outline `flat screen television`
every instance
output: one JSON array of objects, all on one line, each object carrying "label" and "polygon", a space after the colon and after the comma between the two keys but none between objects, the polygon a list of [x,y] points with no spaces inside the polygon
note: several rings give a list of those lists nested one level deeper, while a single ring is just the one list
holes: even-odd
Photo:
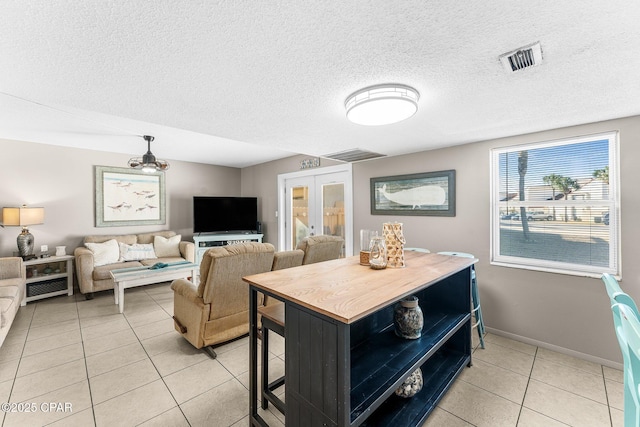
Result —
[{"label": "flat screen television", "polygon": [[257,228],[257,197],[217,197],[193,196],[194,233],[248,232],[255,232]]}]

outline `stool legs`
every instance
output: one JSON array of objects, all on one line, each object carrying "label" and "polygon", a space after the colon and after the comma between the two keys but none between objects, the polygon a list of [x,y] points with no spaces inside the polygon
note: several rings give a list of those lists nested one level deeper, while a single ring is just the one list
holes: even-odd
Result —
[{"label": "stool legs", "polygon": [[283,385],[285,381],[284,376],[277,379],[269,384],[269,360],[269,331],[274,332],[284,337],[284,327],[272,322],[263,315],[261,328],[262,340],[261,357],[262,361],[261,376],[261,407],[266,410],[270,402],[283,414],[285,414],[285,403],[272,392]]},{"label": "stool legs", "polygon": [[265,391],[266,392],[268,388],[268,330],[270,329],[264,327],[264,321],[261,330],[262,341],[261,350],[261,360],[262,364],[261,375],[261,406],[263,410],[266,410],[268,406],[268,402]]},{"label": "stool legs", "polygon": [[476,277],[475,272],[475,268],[472,271],[472,298],[473,308],[472,312],[475,317],[475,324],[473,325],[478,331],[481,348],[485,348],[484,338],[485,332],[485,328],[481,309],[480,300]]},{"label": "stool legs", "polygon": [[[475,267],[472,265],[471,271],[472,275],[471,280],[472,306],[472,316],[475,317],[475,322],[472,326],[472,328],[476,328],[478,332],[481,348],[485,348],[484,338],[485,332],[485,328],[481,310],[480,299],[477,284]],[[453,256],[458,256],[468,258],[474,258],[473,254],[458,252],[438,252],[438,254]]]}]

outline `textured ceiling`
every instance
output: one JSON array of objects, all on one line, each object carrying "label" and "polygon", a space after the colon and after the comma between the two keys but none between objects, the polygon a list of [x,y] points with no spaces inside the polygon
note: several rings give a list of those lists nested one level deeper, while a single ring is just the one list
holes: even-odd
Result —
[{"label": "textured ceiling", "polygon": [[[356,148],[394,155],[524,133],[640,114],[640,2],[627,0],[593,1],[422,1],[226,1],[2,0],[0,7],[0,137],[140,155],[146,148],[143,139],[134,135],[153,134],[152,151],[160,158],[242,167],[298,153],[319,155]],[[381,127],[363,127],[346,121],[343,101],[351,93],[368,85],[395,82],[414,86],[421,94],[418,114],[404,122]],[[510,74],[501,66],[499,55],[539,40],[544,58],[540,66]]]}]

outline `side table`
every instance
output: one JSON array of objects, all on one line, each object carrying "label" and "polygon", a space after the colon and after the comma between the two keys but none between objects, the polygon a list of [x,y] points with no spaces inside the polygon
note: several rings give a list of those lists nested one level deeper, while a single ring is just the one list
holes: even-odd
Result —
[{"label": "side table", "polygon": [[53,256],[28,260],[23,262],[26,280],[25,295],[20,305],[24,306],[29,302],[60,295],[73,295],[73,267],[72,262],[75,256],[69,255],[62,256]]}]

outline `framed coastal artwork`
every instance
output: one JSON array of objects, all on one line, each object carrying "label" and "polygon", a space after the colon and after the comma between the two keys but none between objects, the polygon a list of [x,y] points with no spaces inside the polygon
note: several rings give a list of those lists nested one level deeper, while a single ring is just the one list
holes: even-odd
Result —
[{"label": "framed coastal artwork", "polygon": [[102,166],[95,166],[95,226],[100,227],[166,224],[165,193],[165,177],[163,172],[148,173],[133,169]]},{"label": "framed coastal artwork", "polygon": [[370,185],[371,215],[411,215],[434,216],[455,216],[455,170],[439,171],[404,175],[370,178]]}]

